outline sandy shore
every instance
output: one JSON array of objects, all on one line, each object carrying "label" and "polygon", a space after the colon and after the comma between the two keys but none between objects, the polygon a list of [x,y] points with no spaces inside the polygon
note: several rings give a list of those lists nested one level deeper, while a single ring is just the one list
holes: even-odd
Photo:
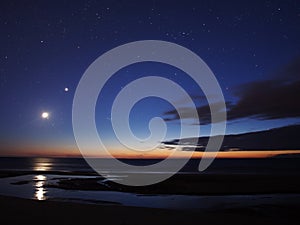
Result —
[{"label": "sandy shore", "polygon": [[[272,175],[268,174],[262,175],[238,175],[240,174],[232,175],[197,175],[177,174],[165,181],[148,186],[137,187],[133,186],[125,186],[109,181],[105,182],[105,185],[100,182],[103,178],[100,177],[96,178],[79,178],[60,180],[56,185],[47,185],[51,187],[69,190],[91,190],[114,191],[134,193],[145,194],[171,194],[194,195],[227,195],[250,194],[300,193],[300,184],[299,180],[300,176],[296,175],[278,175],[280,174]],[[145,176],[152,176],[150,175],[142,175]]]},{"label": "sandy shore", "polygon": [[228,210],[202,211],[195,212],[157,209],[143,208],[120,206],[107,206],[83,204],[66,202],[44,201],[39,201],[0,196],[1,224],[85,224],[142,225],[147,225],[180,224],[184,225],[195,224],[207,224],[211,225],[218,224],[252,224],[277,225],[288,224],[298,224],[300,221],[299,211],[300,205],[283,205],[281,206],[263,205],[258,208],[235,208]]},{"label": "sandy shore", "polygon": [[[136,207],[121,205],[98,204],[98,205],[56,201],[50,200],[41,201],[0,196],[0,200],[1,224],[72,224],[137,225],[174,225],[178,224],[183,225],[192,225],[196,224],[213,225],[221,224],[240,225],[256,225],[261,224],[265,225],[300,224],[300,202],[294,201],[270,202],[262,201],[255,204],[231,204],[230,206],[222,204],[208,209],[196,209],[192,211],[185,210],[163,209]],[[46,185],[46,188],[53,188],[65,191],[92,190],[128,192],[139,194],[165,194],[202,195],[206,196],[211,195],[222,198],[222,195],[232,195],[242,194],[255,195],[261,193],[276,194],[280,193],[293,194],[299,194],[300,188],[299,173],[291,174],[254,174],[206,175],[180,174],[158,184],[145,187],[127,187],[118,185],[112,182],[107,182],[104,186],[100,181],[104,178],[99,177],[95,178],[81,178],[59,179],[55,185]],[[0,177],[5,178],[31,174],[34,173],[31,171],[24,172],[6,171],[1,171]],[[33,181],[26,181],[22,180],[14,184],[21,188],[24,183]],[[35,174],[52,174],[53,171],[48,173],[44,171],[38,172],[34,171]],[[72,175],[69,173],[56,173],[63,175]]]},{"label": "sandy shore", "polygon": [[[91,190],[114,191],[134,193],[145,194],[172,194],[195,195],[212,195],[263,194],[292,193],[300,193],[300,174],[225,174],[219,175],[201,174],[177,174],[170,178],[162,182],[153,185],[141,187],[129,186],[125,186],[109,181],[107,181],[104,186],[100,181],[104,179],[104,178],[96,174],[90,173],[76,173],[44,171],[0,171],[0,178],[13,177],[32,174],[41,174],[45,175],[49,174],[64,175],[82,175],[95,176],[98,178],[72,178],[65,180],[61,179],[56,185],[45,185],[48,187],[70,190]],[[142,176],[153,176],[146,174]]]}]

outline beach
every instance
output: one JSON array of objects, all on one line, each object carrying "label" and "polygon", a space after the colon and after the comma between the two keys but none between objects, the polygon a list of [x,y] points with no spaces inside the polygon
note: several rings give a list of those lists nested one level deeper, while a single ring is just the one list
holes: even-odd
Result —
[{"label": "beach", "polygon": [[[162,182],[148,186],[140,187],[126,186],[115,183],[113,179],[122,179],[133,174],[128,173],[112,172],[108,173],[108,179],[92,171],[87,167],[82,167],[82,162],[77,159],[51,159],[39,158],[25,159],[3,158],[3,163],[0,167],[0,207],[2,221],[9,221],[3,224],[88,224],[94,223],[119,225],[150,224],[235,224],[298,224],[300,205],[299,159],[237,160],[219,160],[205,173],[195,173],[191,164],[183,171]],[[143,176],[155,176],[155,174],[148,173]],[[18,168],[13,170],[8,166]]]},{"label": "beach", "polygon": [[138,225],[142,225],[187,224],[208,224],[212,225],[216,224],[268,224],[272,225],[293,224],[298,224],[300,205],[283,205],[279,206],[263,205],[258,208],[239,208],[228,210],[218,210],[206,212],[196,212],[159,209],[142,208],[136,207],[114,206],[107,206],[84,204],[65,202],[45,201],[41,202],[32,200],[0,196],[1,224],[71,224],[87,224]]}]

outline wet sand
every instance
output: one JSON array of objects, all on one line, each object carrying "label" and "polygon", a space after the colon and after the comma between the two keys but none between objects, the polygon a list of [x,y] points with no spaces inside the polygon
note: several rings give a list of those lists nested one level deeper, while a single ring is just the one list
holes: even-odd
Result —
[{"label": "wet sand", "polygon": [[212,211],[202,211],[194,212],[173,210],[142,208],[121,206],[95,205],[65,202],[45,201],[39,201],[0,196],[1,224],[78,224],[133,225],[147,225],[180,224],[184,225],[195,224],[208,224],[212,225],[217,224],[246,224],[262,224],[266,225],[270,224],[298,224],[300,220],[299,213],[300,205],[285,205],[279,206],[263,205],[258,208],[233,208],[229,210],[224,210],[220,209]]},{"label": "wet sand", "polygon": [[[95,173],[73,172],[40,171],[39,171],[0,171],[0,178],[13,177],[31,174],[37,174],[76,175],[81,175],[94,177],[98,178],[72,178],[64,180],[62,178],[56,185],[48,185],[47,187],[57,188],[69,190],[91,190],[114,191],[126,192],[142,194],[172,194],[195,195],[212,195],[263,194],[292,193],[300,193],[300,174],[297,173],[285,174],[220,174],[215,175],[209,174],[177,174],[170,178],[162,182],[152,185],[139,187],[133,186],[124,186],[108,180],[104,185],[100,182],[106,178],[104,178]],[[144,174],[143,176],[153,176],[150,174]]]},{"label": "wet sand", "polygon": [[[143,194],[170,194],[193,195],[232,195],[249,194],[253,195],[258,194],[296,193],[300,193],[300,176],[298,175],[275,174],[277,175],[265,174],[254,174],[242,175],[238,174],[224,175],[211,175],[189,174],[177,174],[172,177],[162,182],[147,186],[124,186],[111,181],[101,182],[103,179],[102,177],[92,178],[80,178],[62,179],[54,185],[48,185],[48,187],[70,190],[90,190],[113,191],[125,192]],[[152,176],[150,175],[142,175],[145,176]]]},{"label": "wet sand", "polygon": [[[300,202],[294,201],[292,202],[288,201],[268,204],[260,202],[258,204],[250,205],[241,204],[228,206],[226,205],[220,205],[214,208],[189,210],[161,209],[148,208],[127,206],[118,204],[87,204],[64,201],[65,202],[49,200],[41,201],[11,197],[0,196],[1,224],[84,224],[145,225],[176,224],[187,225],[206,224],[210,225],[219,224],[227,224],[252,225],[263,224],[265,225],[300,224]],[[65,180],[63,179],[55,185],[50,186],[54,188],[69,190],[73,191],[80,190],[93,190],[130,192],[141,194],[172,194],[195,195],[213,195],[221,198],[225,195],[250,194],[248,195],[285,193],[288,194],[300,194],[300,183],[299,174],[255,174],[207,175],[179,174],[161,183],[144,187],[128,187],[119,185],[113,182],[108,182],[104,185],[101,184],[102,177],[94,178],[74,178]],[[33,173],[33,171],[27,172],[17,172],[7,171],[0,173],[0,177],[10,177]],[[35,170],[34,174],[48,174],[45,171],[37,172]],[[70,175],[70,173],[57,173],[59,174]]]}]

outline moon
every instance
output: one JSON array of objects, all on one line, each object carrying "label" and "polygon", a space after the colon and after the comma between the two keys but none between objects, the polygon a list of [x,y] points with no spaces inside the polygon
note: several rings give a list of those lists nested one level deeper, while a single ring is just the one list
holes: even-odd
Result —
[{"label": "moon", "polygon": [[49,113],[47,112],[43,112],[41,115],[42,118],[45,119],[49,119]]}]

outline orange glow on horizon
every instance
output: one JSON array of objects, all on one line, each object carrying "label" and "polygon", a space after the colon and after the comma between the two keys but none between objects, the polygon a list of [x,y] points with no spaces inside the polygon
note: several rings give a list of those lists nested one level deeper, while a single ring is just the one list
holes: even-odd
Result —
[{"label": "orange glow on horizon", "polygon": [[[82,157],[80,151],[76,148],[72,147],[62,148],[56,148],[46,147],[37,148],[36,146],[33,148],[14,148],[6,149],[6,151],[1,151],[1,156],[12,156],[35,157]],[[300,150],[241,150],[239,151],[217,152],[196,152],[192,153],[192,158],[213,157],[216,153],[216,158],[265,158],[272,157],[284,154],[300,154]],[[116,150],[111,150],[112,156],[116,158],[126,158],[139,159],[143,158],[146,159],[157,158],[159,159],[168,157],[173,152],[172,150],[158,149],[148,152],[134,152],[123,150]],[[184,158],[190,156],[191,152],[177,151],[174,158]],[[96,158],[105,158],[105,155],[101,155],[95,150],[91,150],[87,157]]]}]

